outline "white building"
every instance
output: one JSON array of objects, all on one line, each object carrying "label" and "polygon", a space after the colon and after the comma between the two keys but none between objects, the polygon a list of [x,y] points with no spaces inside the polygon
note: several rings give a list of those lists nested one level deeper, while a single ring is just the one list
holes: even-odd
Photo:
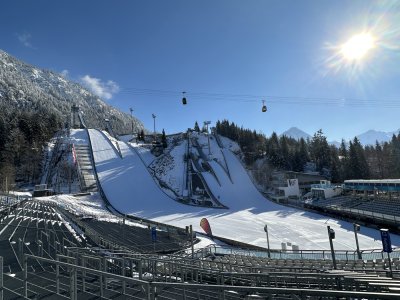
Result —
[{"label": "white building", "polygon": [[301,196],[298,180],[299,179],[287,179],[286,182],[282,183],[278,186],[274,186],[274,198],[279,199],[287,199],[292,197],[297,198]]},{"label": "white building", "polygon": [[313,198],[317,198],[326,199],[342,194],[343,189],[342,186],[338,186],[332,185],[330,181],[326,180],[321,180],[319,184],[313,184],[311,187],[311,191]]}]

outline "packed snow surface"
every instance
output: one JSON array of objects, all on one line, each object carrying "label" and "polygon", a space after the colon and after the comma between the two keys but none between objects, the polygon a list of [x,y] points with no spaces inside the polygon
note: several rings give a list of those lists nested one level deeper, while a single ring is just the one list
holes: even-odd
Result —
[{"label": "packed snow surface", "polygon": [[[214,235],[265,247],[267,243],[264,227],[267,223],[271,248],[281,248],[281,242],[290,242],[297,245],[302,249],[329,249],[329,243],[327,233],[327,224],[336,231],[335,249],[340,250],[355,249],[353,225],[347,222],[328,218],[317,214],[279,205],[266,199],[257,191],[237,157],[227,148],[222,149],[231,175],[232,182],[221,176],[221,186],[215,183],[216,179],[207,179],[214,194],[219,196],[222,203],[230,209],[221,209],[198,207],[180,204],[161,191],[146,167],[144,162],[133,148],[124,142],[118,142],[122,158],[108,138],[99,130],[89,129],[96,168],[102,187],[108,199],[115,208],[121,212],[156,221],[182,227],[192,224],[195,230],[201,232],[200,221],[205,216],[209,221]],[[360,249],[382,248],[379,231],[363,227],[359,235]],[[392,235],[392,245],[400,245],[400,236]],[[221,168],[220,175],[224,173]]]},{"label": "packed snow surface", "polygon": [[75,129],[70,131],[69,140],[70,143],[73,144],[88,144],[88,140],[87,133],[85,129]]}]

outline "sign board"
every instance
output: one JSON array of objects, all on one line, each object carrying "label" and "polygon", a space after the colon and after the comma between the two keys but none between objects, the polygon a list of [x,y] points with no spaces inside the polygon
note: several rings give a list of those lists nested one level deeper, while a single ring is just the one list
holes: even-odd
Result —
[{"label": "sign board", "polygon": [[152,241],[155,242],[156,242],[157,238],[157,234],[156,227],[152,227],[151,230]]},{"label": "sign board", "polygon": [[388,229],[382,229],[380,230],[381,234],[381,238],[383,247],[383,251],[388,253],[392,252],[392,248],[391,241]]},{"label": "sign board", "polygon": [[267,232],[268,232],[268,226],[266,224],[264,227],[264,231]]}]

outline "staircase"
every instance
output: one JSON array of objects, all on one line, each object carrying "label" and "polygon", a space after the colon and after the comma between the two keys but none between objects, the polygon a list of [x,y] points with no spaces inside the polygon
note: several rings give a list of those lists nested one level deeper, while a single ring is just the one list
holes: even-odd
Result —
[{"label": "staircase", "polygon": [[81,187],[81,192],[97,192],[97,185],[92,163],[92,160],[89,145],[83,145],[75,144],[75,150],[77,159],[78,167],[78,173],[80,177]]}]

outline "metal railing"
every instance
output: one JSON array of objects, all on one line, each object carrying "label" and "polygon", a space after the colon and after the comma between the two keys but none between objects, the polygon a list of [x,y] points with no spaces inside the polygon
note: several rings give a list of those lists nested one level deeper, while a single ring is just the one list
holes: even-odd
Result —
[{"label": "metal railing", "polygon": [[[305,259],[318,260],[323,259],[332,260],[331,250],[278,250],[270,249],[271,259]],[[229,255],[231,254],[249,256],[267,258],[268,254],[267,250],[263,251],[235,248],[227,246],[210,245],[206,247],[198,250],[193,254],[198,258],[203,258],[211,254]],[[360,250],[363,260],[383,259],[386,256],[382,249],[368,249],[366,250]],[[357,251],[353,250],[335,250],[335,255],[336,259],[345,261],[358,260]],[[400,248],[393,248],[391,255],[392,258],[400,258]]]},{"label": "metal railing", "polygon": [[[222,299],[249,299],[255,297],[259,299],[280,299],[285,296],[295,299],[357,299],[400,299],[400,293],[387,292],[387,287],[392,285],[388,281],[374,286],[375,291],[370,291],[368,283],[358,282],[356,273],[353,278],[337,274],[318,274],[317,281],[313,281],[304,276],[297,275],[292,277],[292,287],[281,287],[276,281],[277,286],[273,287],[249,286],[239,286],[224,284],[225,280],[236,274],[225,273],[219,284],[202,284],[171,282],[156,282],[138,279],[122,275],[114,274],[100,270],[86,267],[86,262],[82,265],[70,263],[71,259],[59,257],[58,261],[31,255],[24,255],[24,270],[22,279],[17,279],[21,286],[14,286],[14,290],[9,289],[3,285],[3,269],[0,267],[0,299],[3,299],[3,291],[8,290],[27,299],[39,291],[45,291],[50,295],[57,295],[63,298],[75,300],[84,295],[106,299],[110,299],[121,295],[131,299]],[[47,266],[47,271],[38,273],[29,269],[29,261],[38,261]],[[328,282],[340,288],[349,288],[358,286],[368,289],[363,291],[345,290],[333,290],[328,286]],[[296,283],[310,284],[310,288],[297,288]],[[289,274],[281,273],[281,276],[292,276]],[[261,278],[267,274],[256,274]],[[0,258],[0,266],[2,266],[2,258]],[[69,260],[67,262],[60,259]]]},{"label": "metal railing", "polygon": [[342,206],[322,206],[312,203],[308,203],[307,205],[312,208],[315,207],[325,210],[329,212],[329,211],[337,213],[346,213],[353,216],[359,217],[370,218],[388,223],[392,225],[396,225],[400,223],[400,217],[398,216],[380,213],[378,212],[363,210],[353,208],[349,208]]}]

